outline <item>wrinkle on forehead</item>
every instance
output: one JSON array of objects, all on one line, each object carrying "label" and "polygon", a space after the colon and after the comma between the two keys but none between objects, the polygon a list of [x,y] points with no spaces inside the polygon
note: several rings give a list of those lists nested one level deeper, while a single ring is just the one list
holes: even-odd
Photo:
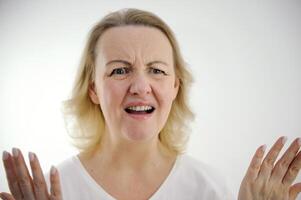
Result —
[{"label": "wrinkle on forehead", "polygon": [[141,26],[128,25],[126,26],[114,27],[109,29],[105,31],[98,41],[96,47],[96,65],[101,64],[110,60],[117,59],[123,59],[133,63],[138,60],[145,63],[155,60],[163,60],[169,64],[169,65],[173,65],[173,54],[172,47],[167,37],[159,30],[155,28],[151,27]]}]

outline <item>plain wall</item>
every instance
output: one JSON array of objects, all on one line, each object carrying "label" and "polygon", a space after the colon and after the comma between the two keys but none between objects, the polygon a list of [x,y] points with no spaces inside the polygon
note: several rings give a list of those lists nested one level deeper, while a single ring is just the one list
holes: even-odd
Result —
[{"label": "plain wall", "polygon": [[[233,1],[192,1],[140,1],[61,1],[57,0],[49,1],[18,1],[0,0],[0,151],[6,150],[11,151],[11,147],[19,147],[27,155],[29,150],[38,154],[44,170],[48,171],[51,165],[58,163],[77,152],[70,144],[61,112],[61,102],[69,96],[82,50],[91,27],[106,14],[121,8],[133,7],[152,11],[165,20],[175,32],[184,56],[194,76],[195,82],[191,91],[190,100],[196,119],[191,125],[192,129],[190,142],[187,152],[200,160],[213,166],[225,176],[232,191],[236,195],[243,176],[256,148],[264,143],[270,146],[279,136],[288,135],[288,142],[301,135],[301,12],[301,1]],[[0,165],[0,191],[8,191],[3,165]],[[298,182],[301,178],[299,174]]]}]

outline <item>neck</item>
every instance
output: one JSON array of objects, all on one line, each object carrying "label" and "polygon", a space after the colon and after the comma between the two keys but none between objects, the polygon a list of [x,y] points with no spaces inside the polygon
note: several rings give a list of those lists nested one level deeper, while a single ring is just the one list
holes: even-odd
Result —
[{"label": "neck", "polygon": [[175,154],[170,153],[161,143],[157,137],[152,139],[148,141],[114,141],[106,134],[103,138],[102,142],[89,157],[100,165],[108,167],[112,169],[113,168],[120,170],[131,170],[140,171],[149,169],[155,167],[160,167],[160,164],[164,164],[169,161],[175,159]]}]

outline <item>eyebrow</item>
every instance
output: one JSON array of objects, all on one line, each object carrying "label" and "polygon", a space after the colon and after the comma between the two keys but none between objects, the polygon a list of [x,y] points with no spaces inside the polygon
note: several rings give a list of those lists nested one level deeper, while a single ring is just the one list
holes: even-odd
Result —
[{"label": "eyebrow", "polygon": [[[112,63],[116,62],[123,63],[127,65],[131,65],[131,63],[127,61],[123,60],[122,60],[116,59],[118,60],[112,60],[106,63],[106,66],[111,64]],[[146,66],[150,66],[154,64],[159,64],[157,63],[162,64],[163,64],[167,66],[169,65],[165,62],[161,61],[153,61],[146,64],[148,65]]]},{"label": "eyebrow", "polygon": [[132,64],[127,61],[123,60],[112,60],[108,62],[107,61],[106,66],[111,64],[112,63],[116,62],[123,63],[127,65],[131,65]]}]

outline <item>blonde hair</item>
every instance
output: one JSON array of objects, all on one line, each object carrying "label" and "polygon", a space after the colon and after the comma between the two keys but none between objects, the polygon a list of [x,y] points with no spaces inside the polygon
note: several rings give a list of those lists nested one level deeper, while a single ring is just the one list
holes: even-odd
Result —
[{"label": "blonde hair", "polygon": [[149,12],[136,9],[123,9],[107,15],[98,23],[92,28],[85,48],[81,60],[73,88],[71,98],[63,103],[63,111],[67,128],[75,146],[82,151],[92,151],[101,141],[105,125],[105,121],[100,107],[92,102],[89,96],[88,91],[89,84],[94,80],[95,66],[95,49],[97,41],[106,30],[113,27],[129,25],[139,25],[153,27],[158,29],[164,33],[171,43],[173,50],[173,55],[176,75],[180,82],[179,90],[176,98],[173,103],[169,116],[165,125],[159,134],[159,139],[164,146],[169,150],[177,154],[182,153],[185,149],[188,138],[188,129],[187,122],[195,117],[189,107],[187,101],[188,88],[192,81],[192,77],[188,70],[180,52],[179,46],[173,33],[169,27],[157,16]]}]

